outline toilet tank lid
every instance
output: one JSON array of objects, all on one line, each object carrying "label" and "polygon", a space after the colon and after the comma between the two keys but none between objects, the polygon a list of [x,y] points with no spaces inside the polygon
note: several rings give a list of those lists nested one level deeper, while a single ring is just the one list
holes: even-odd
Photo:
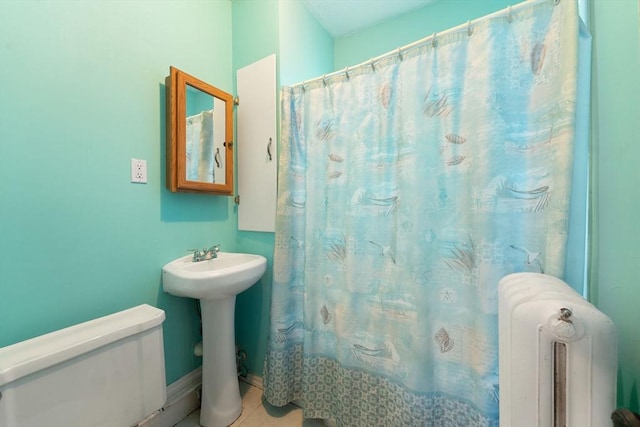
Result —
[{"label": "toilet tank lid", "polygon": [[162,324],[165,318],[164,310],[144,304],[129,309],[72,326],[1,348],[0,349],[0,387],[33,373],[47,368],[116,341],[152,328]]}]

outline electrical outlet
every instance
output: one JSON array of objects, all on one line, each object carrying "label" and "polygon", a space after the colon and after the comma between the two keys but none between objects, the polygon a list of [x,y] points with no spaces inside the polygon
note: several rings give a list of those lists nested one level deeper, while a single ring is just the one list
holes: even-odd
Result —
[{"label": "electrical outlet", "polygon": [[131,183],[147,183],[147,164],[146,160],[135,159],[133,157],[131,160]]}]

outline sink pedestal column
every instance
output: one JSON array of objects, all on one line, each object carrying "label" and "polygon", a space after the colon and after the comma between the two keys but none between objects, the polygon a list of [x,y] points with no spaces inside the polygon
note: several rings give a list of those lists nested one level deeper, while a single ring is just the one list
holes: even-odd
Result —
[{"label": "sink pedestal column", "polygon": [[235,304],[235,295],[226,299],[212,300],[200,300],[201,307],[203,343],[202,384],[201,408],[200,425],[207,427],[225,427],[233,423],[240,415],[242,411],[242,404],[239,387],[236,362],[234,320]]}]

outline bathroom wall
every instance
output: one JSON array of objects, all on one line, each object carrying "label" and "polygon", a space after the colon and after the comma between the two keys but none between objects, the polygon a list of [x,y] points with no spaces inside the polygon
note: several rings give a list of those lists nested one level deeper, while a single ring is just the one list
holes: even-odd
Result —
[{"label": "bathroom wall", "polygon": [[[274,53],[277,55],[278,94],[281,86],[293,84],[332,71],[333,47],[333,40],[301,3],[285,0],[265,0],[258,2],[247,0],[233,0],[233,65],[234,71]],[[238,231],[237,236],[237,247],[239,251],[258,253],[268,258],[268,268],[261,281],[237,297],[236,314],[236,342],[247,354],[245,365],[250,373],[261,376],[268,335],[273,259],[274,233]]]},{"label": "bathroom wall", "polygon": [[280,83],[283,86],[296,84],[305,80],[311,79],[333,71],[334,40],[308,11],[301,2],[295,2],[284,0],[280,0],[279,4],[280,18],[280,35],[279,40],[281,56]]},{"label": "bathroom wall", "polygon": [[[247,353],[247,359],[244,364],[250,374],[262,376],[262,366],[268,334],[270,295],[273,260],[274,233],[237,231],[237,250],[244,252],[256,253],[267,257],[267,269],[261,280],[246,291],[238,295],[236,301],[236,345]],[[234,0],[232,4],[233,34],[233,66],[234,82],[237,70],[272,54],[276,54],[276,76],[280,68],[280,54],[278,40],[278,29],[279,21],[277,0],[265,0],[258,2],[247,0]],[[241,147],[242,141],[238,140],[238,146]]]},{"label": "bathroom wall", "polygon": [[409,12],[370,28],[352,34],[337,38],[334,47],[335,51],[334,60],[335,69],[340,69],[360,63],[428,36],[434,33],[443,31],[471,20],[476,19],[520,2],[516,0],[502,0],[462,1],[438,1],[416,10]]},{"label": "bathroom wall", "polygon": [[[179,0],[156,2],[98,2],[1,0],[0,5],[0,347],[145,302],[165,309],[165,351],[169,384],[199,365],[200,360],[191,355],[191,346],[200,339],[194,301],[166,296],[161,289],[160,266],[190,249],[220,242],[223,249],[260,253],[269,259],[268,271],[259,283],[237,298],[237,343],[247,350],[249,371],[261,375],[267,335],[274,233],[237,232],[236,209],[230,197],[169,193],[164,187],[165,93],[164,80],[171,64],[232,93],[235,70],[273,53],[278,54],[279,84],[291,84],[358,63],[428,35],[517,3],[509,0],[439,2],[364,31],[332,41],[300,4],[284,0],[241,0],[191,3]],[[593,185],[591,291],[595,303],[613,319],[619,330],[620,371],[619,404],[639,411],[638,388],[640,381],[640,313],[640,228],[639,125],[639,13],[637,0],[590,1],[594,49],[592,131],[594,180]],[[148,185],[128,182],[131,157],[148,160]]]},{"label": "bathroom wall", "polygon": [[640,309],[640,167],[640,6],[637,0],[600,1],[591,0],[591,31],[593,35],[592,99],[592,125],[593,167],[591,289],[593,302],[610,317],[617,326],[619,345],[618,405],[640,412]]},{"label": "bathroom wall", "polygon": [[[169,193],[165,188],[165,81],[170,64],[228,91],[232,91],[231,1],[187,2],[181,0],[109,2],[54,0],[31,1],[1,0],[0,5],[0,347],[146,302],[166,310],[164,329],[166,363],[168,384],[196,368],[201,360],[191,355],[191,346],[200,339],[198,319],[193,300],[167,296],[161,289],[161,266],[171,259],[187,254],[186,249],[219,243],[225,251],[236,249],[236,222],[232,197]],[[148,184],[130,184],[130,161],[130,157],[148,160]]]}]

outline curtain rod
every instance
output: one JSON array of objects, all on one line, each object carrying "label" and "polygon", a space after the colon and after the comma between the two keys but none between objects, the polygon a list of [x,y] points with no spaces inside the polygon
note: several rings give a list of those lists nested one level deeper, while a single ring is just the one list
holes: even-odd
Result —
[{"label": "curtain rod", "polygon": [[428,36],[383,54],[362,62],[353,66],[348,66],[342,69],[308,80],[303,81],[287,87],[292,88],[300,86],[304,87],[309,84],[341,75],[349,76],[350,71],[364,67],[375,67],[376,63],[384,59],[394,56],[402,56],[402,53],[406,52],[430,42],[435,46],[436,45],[438,36],[443,36],[465,30],[471,37],[473,30],[473,24],[496,18],[501,17],[506,15],[510,22],[512,14],[517,12],[527,6],[553,1],[554,5],[558,5],[561,0],[527,0],[476,19],[467,21],[467,22],[440,32],[435,32]]}]

